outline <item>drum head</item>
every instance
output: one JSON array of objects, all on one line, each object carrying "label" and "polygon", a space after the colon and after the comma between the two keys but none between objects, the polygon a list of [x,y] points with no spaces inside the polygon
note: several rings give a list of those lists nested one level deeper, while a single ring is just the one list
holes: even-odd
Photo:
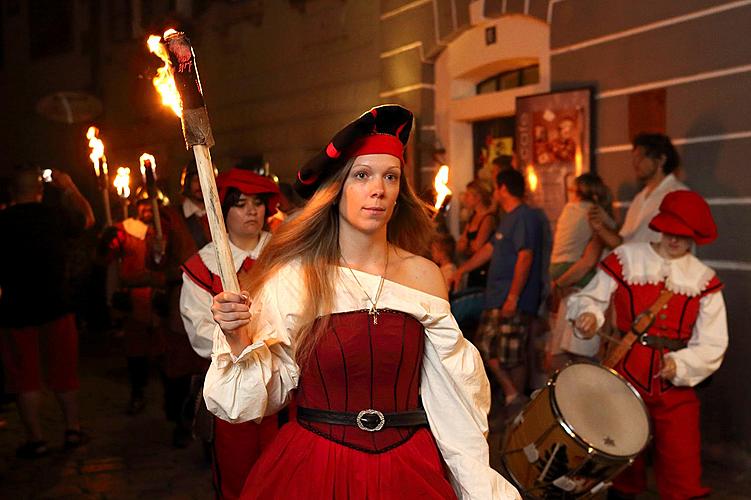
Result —
[{"label": "drum head", "polygon": [[598,365],[583,363],[578,363],[566,367],[560,371],[554,381],[553,398],[564,422],[580,439],[596,450],[618,457],[628,457],[638,454],[646,445],[649,440],[650,428],[648,416],[641,399],[620,375]]}]

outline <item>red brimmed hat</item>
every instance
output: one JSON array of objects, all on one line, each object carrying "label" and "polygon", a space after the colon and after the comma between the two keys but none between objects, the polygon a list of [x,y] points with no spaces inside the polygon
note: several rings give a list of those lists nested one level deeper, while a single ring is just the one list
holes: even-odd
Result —
[{"label": "red brimmed hat", "polygon": [[653,218],[649,224],[650,229],[658,232],[692,238],[697,245],[709,244],[718,237],[717,228],[708,204],[700,195],[692,191],[683,190],[671,192],[665,196],[660,206],[658,215]]},{"label": "red brimmed hat", "polygon": [[216,179],[217,187],[219,192],[220,202],[224,203],[225,198],[229,188],[233,187],[247,195],[255,195],[268,194],[269,195],[266,205],[266,217],[276,214],[278,204],[280,199],[280,192],[276,183],[268,177],[262,176],[251,171],[235,167],[226,172],[219,174]]},{"label": "red brimmed hat", "polygon": [[295,190],[304,198],[310,198],[322,183],[344,166],[349,158],[361,155],[383,153],[398,157],[404,166],[404,151],[412,128],[413,116],[410,111],[400,105],[391,104],[374,107],[336,133],[328,145],[300,168],[295,185]]}]

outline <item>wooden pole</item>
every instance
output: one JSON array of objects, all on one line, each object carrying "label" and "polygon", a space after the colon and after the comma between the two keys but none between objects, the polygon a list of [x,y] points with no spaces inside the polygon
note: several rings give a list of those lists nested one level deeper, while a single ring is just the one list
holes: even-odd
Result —
[{"label": "wooden pole", "polygon": [[112,226],[112,219],[110,203],[109,194],[109,187],[107,167],[106,160],[102,164],[102,175],[103,179],[102,186],[102,191],[103,201],[105,213],[105,222],[107,227]]},{"label": "wooden pole", "polygon": [[219,273],[224,290],[239,293],[240,288],[229,243],[228,235],[225,225],[213,170],[209,148],[204,143],[191,146],[196,160],[198,173],[210,230],[216,253]]},{"label": "wooden pole", "polygon": [[209,148],[215,144],[204,100],[194,53],[187,36],[183,33],[172,31],[164,34],[163,43],[170,62],[169,66],[179,94],[182,107],[181,120],[186,146],[192,149],[196,160],[199,179],[206,209],[212,240],[214,244],[223,290],[239,293],[240,289],[219,199]]}]

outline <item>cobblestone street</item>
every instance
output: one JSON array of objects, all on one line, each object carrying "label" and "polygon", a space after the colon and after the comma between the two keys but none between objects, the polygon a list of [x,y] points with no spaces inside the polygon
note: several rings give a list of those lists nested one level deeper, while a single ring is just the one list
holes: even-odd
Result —
[{"label": "cobblestone street", "polygon": [[[171,426],[164,418],[161,401],[162,389],[157,373],[153,372],[147,392],[148,400],[146,410],[137,416],[127,416],[124,411],[128,395],[124,358],[119,355],[119,342],[114,339],[82,337],[81,373],[82,377],[81,402],[84,430],[90,434],[92,440],[80,449],[67,453],[62,451],[62,425],[57,407],[51,394],[45,399],[43,415],[51,452],[47,457],[33,461],[16,459],[13,452],[23,439],[22,427],[12,405],[5,406],[2,416],[8,420],[8,426],[0,432],[0,499],[213,499],[210,468],[204,458],[201,445],[195,441],[187,449],[174,449],[171,444]],[[705,482],[715,490],[712,498],[733,500],[751,498],[751,471],[724,467],[708,458],[705,462]],[[496,468],[500,462],[500,433],[494,432],[490,436],[492,463]],[[491,416],[492,427],[499,430],[504,417],[498,412]],[[658,499],[652,479],[650,491],[639,500]]]}]

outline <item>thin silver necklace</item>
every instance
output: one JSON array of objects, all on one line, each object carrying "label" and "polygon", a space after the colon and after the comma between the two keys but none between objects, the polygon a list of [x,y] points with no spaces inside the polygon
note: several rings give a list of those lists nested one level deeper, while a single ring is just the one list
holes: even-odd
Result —
[{"label": "thin silver necklace", "polygon": [[368,315],[372,317],[374,326],[378,324],[378,315],[377,304],[383,288],[386,272],[387,274],[389,259],[389,249],[387,244],[387,250],[385,266],[383,274],[380,278],[380,280],[375,299],[372,299],[360,282],[344,256],[340,253],[342,259],[355,281],[367,298],[371,305],[368,311]]}]

